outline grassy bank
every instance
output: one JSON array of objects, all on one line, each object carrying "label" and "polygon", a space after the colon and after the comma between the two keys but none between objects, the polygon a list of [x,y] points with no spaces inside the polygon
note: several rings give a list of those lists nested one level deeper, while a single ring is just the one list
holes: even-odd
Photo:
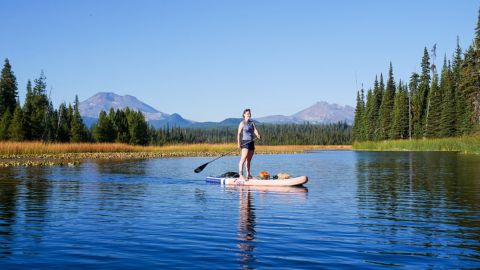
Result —
[{"label": "grassy bank", "polygon": [[[78,164],[80,160],[87,159],[124,159],[147,158],[172,157],[201,156],[217,156],[233,151],[232,155],[238,154],[235,144],[184,144],[161,146],[134,146],[125,144],[109,143],[52,143],[30,142],[0,142],[0,167],[21,166],[41,166],[64,165],[73,165]],[[310,150],[338,150],[351,149],[351,146],[297,145],[267,146],[260,145],[256,145],[256,152],[262,154],[299,153]]]},{"label": "grassy bank", "polygon": [[352,145],[354,150],[379,151],[455,151],[468,154],[480,154],[480,135],[473,136],[450,138],[430,139],[408,140],[400,140],[382,141],[374,142],[370,141],[366,142],[356,142]]},{"label": "grassy bank", "polygon": [[[174,153],[182,153],[189,154],[193,153],[200,154],[220,154],[236,150],[236,144],[183,144],[160,146],[135,146],[126,144],[114,143],[53,143],[31,142],[0,142],[0,155],[4,156],[15,155],[33,155],[83,153],[137,153],[141,152],[150,153],[161,153],[165,154]],[[351,149],[350,145],[283,145],[277,146],[257,145],[257,153],[295,153],[302,152],[306,150],[316,150],[329,149],[333,150],[340,149]]]}]

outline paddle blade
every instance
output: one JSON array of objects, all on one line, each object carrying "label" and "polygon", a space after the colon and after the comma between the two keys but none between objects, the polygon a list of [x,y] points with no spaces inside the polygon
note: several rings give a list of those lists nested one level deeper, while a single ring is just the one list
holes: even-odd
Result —
[{"label": "paddle blade", "polygon": [[207,163],[204,164],[198,167],[194,170],[195,173],[199,173],[199,172],[203,171],[203,169],[209,164]]}]

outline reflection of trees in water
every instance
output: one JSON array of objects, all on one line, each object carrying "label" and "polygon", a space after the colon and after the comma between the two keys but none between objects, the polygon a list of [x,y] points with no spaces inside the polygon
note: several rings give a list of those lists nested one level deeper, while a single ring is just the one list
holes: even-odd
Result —
[{"label": "reflection of trees in water", "polygon": [[[478,214],[480,210],[480,158],[472,156],[466,156],[453,153],[416,152],[394,153],[367,153],[358,153],[357,160],[357,194],[359,214],[368,225],[361,228],[382,233],[388,236],[402,236],[412,232],[422,237],[417,244],[428,246],[438,244],[438,237],[449,237],[453,235],[471,244],[476,243],[475,250],[480,251],[480,239]],[[453,224],[459,227],[454,231],[448,231],[438,230],[439,224]],[[401,225],[397,222],[406,222],[409,226]]]},{"label": "reflection of trees in water", "polygon": [[[421,202],[427,208],[437,207],[439,203],[445,206],[460,204],[473,210],[478,210],[480,198],[480,180],[480,159],[451,153],[409,152],[407,153],[360,153],[357,162],[358,196],[360,202],[372,203],[390,211],[394,214],[396,208],[406,200],[413,200]],[[376,200],[368,200],[372,197]]]},{"label": "reflection of trees in water", "polygon": [[450,181],[449,186],[447,190],[449,198],[469,206],[474,211],[479,211],[480,207],[480,159],[478,156],[468,155],[459,155],[455,162],[450,165],[456,169],[456,181]]},{"label": "reflection of trees in water", "polygon": [[[34,243],[39,244],[43,241],[43,232],[47,224],[47,215],[49,211],[47,204],[51,196],[52,188],[52,183],[46,178],[46,174],[50,171],[51,168],[42,168],[25,168],[25,174],[23,178],[20,178],[25,188],[25,194],[17,199],[24,200],[25,205],[24,216],[25,220],[23,221],[26,227],[28,225],[28,230],[24,236],[31,239]],[[31,252],[36,253],[37,248],[33,246]]]},{"label": "reflection of trees in water", "polygon": [[[141,175],[145,175],[145,169],[141,162],[113,162],[101,161],[96,163],[96,170],[100,175],[97,182],[93,184],[96,186],[97,197],[94,203],[99,206],[99,210],[108,212],[111,214],[118,212],[127,213],[124,211],[131,210],[138,211],[142,206],[143,200],[138,198],[144,197],[147,190],[147,184],[143,181],[139,181]],[[139,212],[130,212],[134,214]]]},{"label": "reflection of trees in water", "polygon": [[251,264],[257,260],[254,255],[255,247],[255,227],[256,223],[255,219],[254,206],[252,202],[250,189],[241,187],[239,190],[240,202],[238,231],[237,236],[238,242],[237,246],[240,252],[238,254],[240,260],[242,264],[242,269],[252,269]]},{"label": "reflection of trees in water", "polygon": [[[0,256],[7,256],[11,253],[10,249],[15,238],[14,225],[21,225],[22,241],[30,239],[35,243],[40,243],[43,239],[43,231],[46,225],[46,220],[49,209],[47,205],[51,195],[52,185],[45,176],[48,170],[47,168],[10,168],[6,169],[2,169],[2,173],[0,179],[0,225]],[[36,249],[32,245],[30,252]]]},{"label": "reflection of trees in water", "polygon": [[95,160],[96,169],[99,173],[112,175],[119,174],[136,176],[141,175],[145,175],[146,173],[147,165],[145,160],[133,160],[129,161],[121,160]]},{"label": "reflection of trees in water", "polygon": [[16,199],[17,199],[18,191],[17,182],[14,176],[13,168],[8,168],[0,170],[1,177],[0,178],[0,225],[0,258],[7,257],[11,254],[11,244],[14,237],[12,228],[15,223],[16,219],[17,204]]},{"label": "reflection of trees in water", "polygon": [[[115,202],[119,202],[119,205],[124,206],[122,207],[134,206],[134,204],[143,202],[138,198],[144,197],[147,189],[147,185],[143,183],[117,183],[108,181],[106,182],[99,182],[95,185],[97,185],[98,199],[97,203],[103,211],[104,210],[109,207],[115,205]],[[130,202],[127,205],[126,202]]]}]

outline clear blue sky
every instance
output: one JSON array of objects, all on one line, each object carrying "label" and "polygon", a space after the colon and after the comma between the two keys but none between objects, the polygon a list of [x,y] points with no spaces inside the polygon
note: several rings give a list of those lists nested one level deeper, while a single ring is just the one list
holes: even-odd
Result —
[{"label": "clear blue sky", "polygon": [[387,73],[389,62],[393,63],[395,80],[407,80],[412,71],[420,71],[419,65],[424,48],[437,44],[437,62],[442,63],[445,52],[449,58],[453,54],[458,34],[462,50],[471,44],[478,16],[479,1],[426,0],[392,1],[278,1],[193,1],[172,0],[168,1],[47,1],[18,1],[1,1],[0,14],[1,28],[0,59],[9,58],[18,81],[21,101],[24,102],[26,81],[36,79],[43,69],[55,108],[61,101],[72,102],[76,93],[82,101],[100,91],[130,94],[166,113],[176,112],[189,119],[199,121],[219,121],[229,117],[239,117],[244,107],[252,108],[254,117],[276,114],[291,115],[321,100],[332,103],[354,105],[357,88],[363,83],[366,89],[370,88],[376,74]]}]

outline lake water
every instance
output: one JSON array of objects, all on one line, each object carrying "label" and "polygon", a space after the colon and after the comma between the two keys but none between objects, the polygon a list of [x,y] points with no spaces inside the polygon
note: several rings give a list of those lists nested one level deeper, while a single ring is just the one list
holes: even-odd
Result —
[{"label": "lake water", "polygon": [[86,162],[77,167],[27,168],[0,169],[0,269],[155,269],[166,268],[225,269],[253,269],[390,268],[480,268],[480,157],[449,153],[375,152],[327,151],[294,155],[255,155],[252,172],[267,171],[274,173],[285,171],[295,175],[308,175],[310,179],[305,188],[270,189],[254,188],[228,188],[204,182],[204,177],[236,170],[238,157],[225,157],[212,163],[199,175],[192,171],[212,158],[176,158],[128,161]]}]

